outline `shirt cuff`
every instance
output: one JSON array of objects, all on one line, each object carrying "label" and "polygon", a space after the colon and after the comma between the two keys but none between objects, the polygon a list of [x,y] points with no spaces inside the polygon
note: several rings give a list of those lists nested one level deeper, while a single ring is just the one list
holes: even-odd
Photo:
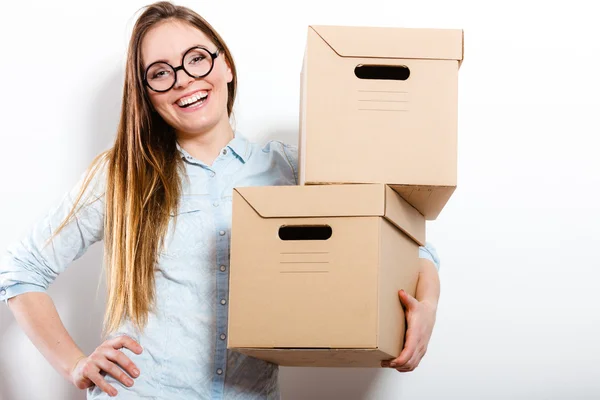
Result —
[{"label": "shirt cuff", "polygon": [[8,304],[8,300],[11,298],[24,293],[33,292],[38,292],[45,293],[46,289],[43,287],[38,285],[32,284],[19,283],[8,287],[0,287],[0,300]]}]

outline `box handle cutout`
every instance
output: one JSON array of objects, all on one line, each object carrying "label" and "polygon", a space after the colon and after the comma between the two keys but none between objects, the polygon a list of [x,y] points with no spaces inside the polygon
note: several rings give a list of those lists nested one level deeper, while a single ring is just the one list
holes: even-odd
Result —
[{"label": "box handle cutout", "polygon": [[361,64],[356,66],[354,72],[359,79],[382,80],[407,80],[410,75],[410,69],[404,65],[367,65]]},{"label": "box handle cutout", "polygon": [[328,240],[332,235],[332,228],[328,225],[284,225],[279,228],[279,232],[278,233],[281,240],[287,241],[304,240],[302,241],[321,240]]}]

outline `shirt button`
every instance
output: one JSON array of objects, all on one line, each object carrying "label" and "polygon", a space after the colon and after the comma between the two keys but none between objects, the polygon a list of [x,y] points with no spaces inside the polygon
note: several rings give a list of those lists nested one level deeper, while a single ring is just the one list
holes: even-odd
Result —
[{"label": "shirt button", "polygon": [[220,303],[223,305],[226,305],[227,301],[226,299],[221,299]]},{"label": "shirt button", "polygon": [[220,267],[220,271],[224,272],[226,271],[226,267],[225,265],[221,265]]},{"label": "shirt button", "polygon": [[5,289],[1,289],[3,290],[0,290],[0,295],[5,295],[6,294],[6,290]]},{"label": "shirt button", "polygon": [[225,340],[226,339],[226,335],[225,334],[221,334],[220,337],[221,340]]},{"label": "shirt button", "polygon": [[223,149],[222,154],[225,155],[227,154],[227,149]]},{"label": "shirt button", "polygon": [[220,368],[218,369],[216,370],[218,371],[216,371],[218,375],[222,375],[223,374],[223,370]]},{"label": "shirt button", "polygon": [[225,231],[222,230],[219,232],[220,236],[224,236],[225,235]]},{"label": "shirt button", "polygon": [[218,207],[219,206],[219,202],[217,201],[216,200],[213,204],[214,207]]}]

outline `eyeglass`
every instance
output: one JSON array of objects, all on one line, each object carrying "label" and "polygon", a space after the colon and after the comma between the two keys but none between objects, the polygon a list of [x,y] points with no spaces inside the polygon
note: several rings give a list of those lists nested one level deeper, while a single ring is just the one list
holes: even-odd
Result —
[{"label": "eyeglass", "polygon": [[207,49],[201,46],[196,46],[187,50],[182,57],[182,64],[175,68],[168,63],[161,61],[155,62],[148,66],[144,75],[144,83],[152,90],[156,92],[166,92],[175,86],[177,79],[177,72],[182,69],[189,76],[196,79],[205,77],[210,74],[214,66],[214,61],[220,53],[218,48],[213,54]]}]

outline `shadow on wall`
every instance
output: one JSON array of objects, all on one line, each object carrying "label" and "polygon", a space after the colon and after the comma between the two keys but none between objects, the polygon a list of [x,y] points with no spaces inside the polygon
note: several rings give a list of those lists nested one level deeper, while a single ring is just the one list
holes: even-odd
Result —
[{"label": "shadow on wall", "polygon": [[[54,302],[66,328],[77,344],[86,354],[90,354],[100,343],[103,317],[105,306],[105,282],[102,269],[103,242],[90,246],[87,252],[54,281],[48,291]],[[23,361],[11,360],[0,356],[0,400],[29,400],[33,399],[62,400],[82,400],[86,398],[85,392],[77,389],[51,370],[50,366],[30,343],[18,326],[8,308],[3,306],[0,310],[0,354],[11,349],[11,354],[20,354]],[[89,103],[89,131],[84,133],[87,137],[89,145],[87,149],[80,149],[86,153],[86,158],[89,162],[99,153],[109,148],[114,140],[120,112],[123,81],[123,69],[115,69],[99,87],[93,102]]]},{"label": "shadow on wall", "polygon": [[100,87],[94,102],[90,104],[89,111],[90,128],[89,135],[89,157],[90,161],[101,152],[110,148],[113,144],[115,139],[120,116],[124,79],[124,72],[123,68],[116,68],[106,79]]}]

